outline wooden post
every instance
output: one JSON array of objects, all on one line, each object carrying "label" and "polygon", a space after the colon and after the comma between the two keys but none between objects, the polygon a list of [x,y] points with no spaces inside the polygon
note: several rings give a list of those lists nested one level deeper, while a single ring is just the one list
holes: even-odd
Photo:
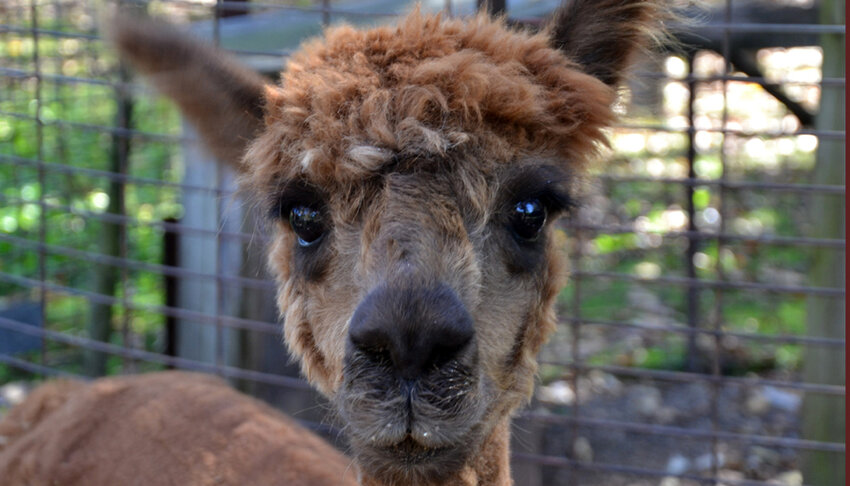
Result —
[{"label": "wooden post", "polygon": [[[164,231],[163,240],[163,265],[176,268],[180,265],[178,256],[179,248],[179,234],[169,227]],[[165,344],[163,353],[168,356],[173,357],[177,356],[177,332],[178,322],[177,318],[172,315],[165,316]],[[179,282],[179,278],[173,275],[163,275],[163,282],[165,293],[165,306],[171,308],[177,308],[179,304],[178,296]],[[174,224],[179,224],[179,219],[172,217],[163,219],[165,223]],[[173,369],[173,366],[168,366],[169,369]]]},{"label": "wooden post", "polygon": [[[805,399],[803,411],[804,438],[811,440],[845,443],[845,397],[809,394]],[[845,340],[845,299],[813,296],[808,299],[807,312],[807,330],[810,335]],[[810,210],[813,238],[845,239],[845,196],[819,194],[812,197]],[[845,385],[845,348],[824,348],[811,346],[805,356],[803,377],[807,383]],[[845,185],[845,153],[844,140],[820,137],[813,183],[818,184]],[[816,485],[845,485],[845,454],[821,452],[808,452],[804,464],[804,483]],[[810,285],[826,287],[845,287],[845,268],[846,256],[843,249],[816,248],[813,255],[813,263],[810,273]],[[816,124],[818,130],[845,130],[845,103],[844,86],[824,86],[821,93],[821,105]],[[845,74],[845,58],[844,35],[824,34],[821,38],[823,53],[823,78],[843,78]],[[845,5],[843,1],[822,0],[820,6],[820,24],[845,24]]]},{"label": "wooden post", "polygon": [[494,16],[502,14],[506,12],[507,8],[506,4],[506,0],[476,0],[476,5],[478,10],[485,10]]},{"label": "wooden post", "polygon": [[[98,341],[109,342],[112,332],[113,305],[104,303],[91,303],[89,312],[88,333],[89,338]],[[125,66],[120,66],[120,78],[123,83],[115,88],[116,104],[115,127],[127,129],[131,127],[133,100],[124,85],[130,80]],[[100,239],[100,254],[114,257],[121,256],[121,249],[126,237],[126,226],[122,223],[114,223],[102,221],[103,228]],[[110,171],[116,174],[126,174],[130,150],[130,136],[116,131],[112,135],[110,154]],[[94,292],[101,295],[113,297],[119,277],[119,269],[113,265],[99,264],[94,267]],[[106,212],[110,214],[125,215],[124,194],[124,182],[119,180],[110,180],[107,192],[109,200]],[[84,360],[86,373],[90,376],[100,376],[106,373],[107,354],[87,349]]]}]

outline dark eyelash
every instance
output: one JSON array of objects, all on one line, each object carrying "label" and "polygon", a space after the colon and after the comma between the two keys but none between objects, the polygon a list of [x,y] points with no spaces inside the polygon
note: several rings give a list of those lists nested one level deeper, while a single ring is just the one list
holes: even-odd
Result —
[{"label": "dark eyelash", "polygon": [[323,205],[323,200],[317,190],[303,182],[296,182],[285,185],[281,192],[273,196],[268,207],[268,216],[273,219],[287,219],[289,211],[296,205],[304,205],[320,209]]},{"label": "dark eyelash", "polygon": [[569,193],[560,188],[554,187],[545,187],[522,199],[530,199],[534,198],[539,199],[550,212],[570,212],[578,206],[577,202],[573,200]]},{"label": "dark eyelash", "polygon": [[578,203],[571,195],[568,188],[568,177],[559,169],[547,166],[540,166],[532,169],[513,180],[508,186],[512,188],[509,193],[510,199],[507,203],[511,204],[530,199],[538,199],[546,206],[547,210],[554,213],[561,212],[569,212],[578,207]]}]

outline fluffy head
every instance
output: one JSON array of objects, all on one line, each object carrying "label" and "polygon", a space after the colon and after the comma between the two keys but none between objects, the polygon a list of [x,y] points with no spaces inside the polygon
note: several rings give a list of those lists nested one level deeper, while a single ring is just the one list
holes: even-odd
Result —
[{"label": "fluffy head", "polygon": [[[562,170],[560,177],[577,174],[603,140],[602,129],[611,122],[614,91],[553,48],[547,35],[508,30],[502,21],[479,16],[466,21],[412,13],[397,26],[361,31],[348,27],[331,28],[324,37],[309,43],[289,61],[279,88],[268,98],[264,131],[250,146],[245,158],[247,191],[267,197],[269,206],[277,209],[281,191],[294,183],[311,187],[325,197],[335,234],[350,230],[355,241],[334,234],[333,249],[323,256],[324,278],[311,289],[311,280],[298,272],[292,232],[284,223],[269,260],[281,283],[280,306],[286,317],[287,342],[302,359],[306,373],[324,391],[332,395],[341,378],[342,338],[351,308],[366,289],[344,299],[364,281],[361,250],[352,261],[347,257],[369,237],[367,218],[378,215],[373,205],[388,202],[382,196],[394,173],[420,174],[423,186],[438,178],[454,182],[446,210],[457,210],[458,229],[479,235],[496,209],[498,187],[524,166],[552,165]],[[530,317],[536,346],[552,327],[549,309],[554,291],[546,291],[540,307],[544,315]],[[480,269],[467,285],[480,289]],[[471,264],[480,265],[485,255],[476,255]],[[330,319],[318,312],[339,314]],[[422,204],[428,204],[429,194],[423,194]],[[338,302],[322,302],[323,295]],[[555,280],[561,271],[548,272]]]},{"label": "fluffy head", "polygon": [[360,31],[348,26],[329,29],[324,37],[308,43],[290,59],[277,92],[270,97],[266,117],[266,129],[245,160],[255,184],[272,175],[284,178],[305,176],[324,183],[355,185],[400,155],[448,157],[450,151],[486,148],[492,163],[511,163],[520,155],[546,153],[578,165],[594,152],[594,144],[602,139],[601,129],[611,122],[613,91],[551,47],[549,35],[510,31],[502,21],[479,16],[467,21],[413,13],[396,26]]}]

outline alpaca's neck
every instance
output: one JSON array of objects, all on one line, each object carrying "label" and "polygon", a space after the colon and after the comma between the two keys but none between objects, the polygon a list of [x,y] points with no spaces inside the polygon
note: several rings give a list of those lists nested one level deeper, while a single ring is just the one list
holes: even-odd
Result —
[{"label": "alpaca's neck", "polygon": [[[510,439],[510,420],[506,418],[498,425],[484,442],[481,448],[457,474],[441,482],[439,486],[511,486],[509,447]],[[394,486],[364,475],[360,480],[361,486]]]},{"label": "alpaca's neck", "polygon": [[510,472],[510,418],[505,418],[493,431],[483,444],[480,452],[467,467],[468,476],[458,480],[456,484],[480,486],[509,486],[513,484]]}]

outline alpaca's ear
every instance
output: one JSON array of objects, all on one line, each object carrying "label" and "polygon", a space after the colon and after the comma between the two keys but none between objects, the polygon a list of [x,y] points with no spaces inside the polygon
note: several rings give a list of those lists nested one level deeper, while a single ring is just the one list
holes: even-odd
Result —
[{"label": "alpaca's ear", "polygon": [[220,159],[237,167],[248,142],[254,138],[262,123],[266,97],[274,94],[274,89],[265,78],[240,64],[230,55],[179,32],[175,27],[155,22],[146,18],[119,12],[109,16],[106,21],[107,35],[121,55],[129,64],[148,78],[157,89],[175,101],[184,115],[197,129],[205,145]]},{"label": "alpaca's ear", "polygon": [[617,85],[634,52],[646,46],[651,38],[656,37],[663,32],[662,23],[670,10],[663,8],[665,2],[661,0],[566,0],[554,15],[549,30],[553,46],[565,52],[569,58],[583,67],[584,71],[611,86]]}]

